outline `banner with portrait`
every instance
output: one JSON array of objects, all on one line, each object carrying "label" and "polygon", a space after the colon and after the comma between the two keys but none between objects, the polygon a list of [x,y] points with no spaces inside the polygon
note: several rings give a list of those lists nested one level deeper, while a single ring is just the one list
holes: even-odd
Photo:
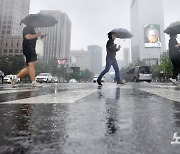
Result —
[{"label": "banner with portrait", "polygon": [[160,30],[160,25],[156,24],[147,24],[145,25],[144,26],[144,39],[145,47],[150,48],[154,47],[155,48],[159,48],[161,47],[161,43]]},{"label": "banner with portrait", "polygon": [[66,59],[58,59],[58,64],[66,67],[68,64],[68,59],[64,58]]}]

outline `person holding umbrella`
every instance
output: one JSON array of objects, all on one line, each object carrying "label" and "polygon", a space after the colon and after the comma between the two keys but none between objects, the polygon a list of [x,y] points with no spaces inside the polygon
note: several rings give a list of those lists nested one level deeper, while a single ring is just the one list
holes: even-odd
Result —
[{"label": "person holding umbrella", "polygon": [[176,39],[177,37],[177,32],[173,31],[175,32],[172,32],[168,35],[170,36],[169,43],[169,56],[173,66],[173,73],[172,78],[170,78],[171,81],[176,84],[179,83],[176,79],[177,79],[177,77],[180,72],[180,50],[179,52],[180,48],[180,43],[178,43]]},{"label": "person holding umbrella", "polygon": [[114,45],[114,41],[117,37],[114,34],[113,32],[109,32],[108,35],[109,40],[107,41],[106,48],[107,53],[106,58],[106,64],[105,68],[100,74],[97,80],[98,85],[102,86],[100,85],[102,85],[101,80],[104,75],[108,72],[111,66],[112,65],[115,71],[116,81],[117,79],[117,84],[125,84],[121,81],[119,68],[116,58],[116,52],[120,50],[121,46],[119,45],[117,48],[115,43]]},{"label": "person holding umbrella", "polygon": [[12,86],[15,87],[17,86],[16,82],[18,78],[20,78],[28,74],[32,82],[31,86],[34,87],[42,87],[43,85],[35,81],[35,65],[37,60],[36,47],[36,42],[38,37],[43,37],[46,35],[42,35],[40,32],[36,33],[34,28],[39,27],[51,27],[58,23],[58,21],[52,15],[39,13],[37,14],[31,14],[27,15],[24,19],[22,19],[20,24],[22,23],[26,25],[26,26],[23,30],[23,53],[26,59],[26,61],[27,67],[21,70],[18,74],[13,76],[12,79]]},{"label": "person holding umbrella", "polygon": [[36,33],[34,27],[35,29],[35,27],[27,25],[23,30],[23,53],[26,59],[26,61],[27,67],[26,67],[20,71],[17,75],[13,75],[12,78],[12,86],[15,87],[17,86],[17,79],[22,77],[28,74],[32,82],[31,85],[33,87],[42,87],[43,85],[35,81],[35,66],[37,59],[37,55],[35,50],[36,42],[37,38],[42,36],[40,32]]}]

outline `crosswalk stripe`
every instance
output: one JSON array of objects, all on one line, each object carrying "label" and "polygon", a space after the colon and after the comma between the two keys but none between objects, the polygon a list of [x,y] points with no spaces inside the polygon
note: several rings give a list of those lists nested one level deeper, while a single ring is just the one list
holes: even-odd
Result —
[{"label": "crosswalk stripe", "polygon": [[75,89],[77,90],[70,90],[57,93],[56,91],[52,94],[43,95],[34,97],[27,98],[25,99],[17,100],[6,102],[0,103],[3,104],[30,104],[47,103],[74,103],[78,100],[83,98],[91,94],[92,93],[97,91],[97,89],[91,89],[87,90],[83,89],[79,90]]},{"label": "crosswalk stripe", "polygon": [[151,88],[140,88],[140,90],[150,93],[160,96],[167,99],[175,101],[180,102],[180,96],[179,98],[180,94],[180,91],[171,89],[164,89],[162,90],[158,88],[159,89],[154,88],[150,89]]}]

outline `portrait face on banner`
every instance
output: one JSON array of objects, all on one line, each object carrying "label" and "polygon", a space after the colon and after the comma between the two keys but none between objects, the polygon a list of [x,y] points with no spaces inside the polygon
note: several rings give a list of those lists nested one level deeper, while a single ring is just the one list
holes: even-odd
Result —
[{"label": "portrait face on banner", "polygon": [[144,26],[144,39],[145,47],[151,47],[149,48],[154,47],[161,47],[160,31],[160,25],[154,24],[148,24]]}]

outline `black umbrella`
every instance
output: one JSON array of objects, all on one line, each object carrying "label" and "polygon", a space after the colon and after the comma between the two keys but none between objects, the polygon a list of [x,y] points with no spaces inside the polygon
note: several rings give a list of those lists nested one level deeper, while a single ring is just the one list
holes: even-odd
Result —
[{"label": "black umbrella", "polygon": [[31,14],[27,15],[24,19],[21,20],[21,23],[24,23],[26,25],[36,27],[51,27],[58,23],[58,22],[52,15],[39,13],[37,14]]},{"label": "black umbrella", "polygon": [[121,28],[116,28],[118,29],[114,29],[107,34],[112,33],[113,34],[118,38],[124,39],[133,37],[133,36],[127,29]]},{"label": "black umbrella", "polygon": [[175,33],[179,34],[180,32],[180,21],[178,21],[171,23],[164,31],[164,33],[170,34],[171,33]]}]

